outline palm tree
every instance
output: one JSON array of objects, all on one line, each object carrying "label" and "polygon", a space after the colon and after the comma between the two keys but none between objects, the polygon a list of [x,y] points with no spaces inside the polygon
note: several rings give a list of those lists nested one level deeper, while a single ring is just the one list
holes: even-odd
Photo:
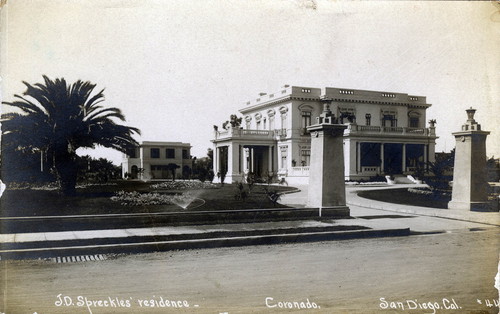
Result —
[{"label": "palm tree", "polygon": [[99,104],[104,101],[103,90],[93,95],[95,85],[89,82],[77,81],[69,86],[64,79],[51,80],[44,75],[44,84],[40,83],[33,85],[23,82],[27,88],[23,95],[14,95],[15,101],[11,102],[4,102],[4,104],[18,108],[22,113],[13,112],[2,115],[3,148],[24,151],[39,151],[45,154],[46,158],[51,161],[55,169],[62,192],[66,194],[74,194],[77,174],[76,151],[79,147],[94,148],[95,144],[125,152],[139,143],[131,135],[140,133],[139,129],[115,123],[115,119],[126,121],[120,110],[116,108],[105,108]]}]

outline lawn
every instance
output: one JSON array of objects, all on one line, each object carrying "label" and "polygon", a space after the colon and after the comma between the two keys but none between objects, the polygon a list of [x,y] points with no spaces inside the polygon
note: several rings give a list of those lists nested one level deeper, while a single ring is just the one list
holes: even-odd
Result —
[{"label": "lawn", "polygon": [[358,196],[379,201],[391,203],[410,205],[426,207],[439,208],[447,209],[447,203],[451,200],[451,196],[447,195],[429,195],[413,193],[408,191],[408,189],[386,189],[388,190],[365,191],[359,192]]},{"label": "lawn", "polygon": [[[0,199],[2,217],[48,216],[55,215],[117,214],[124,213],[156,213],[160,212],[193,211],[225,210],[242,209],[269,208],[273,207],[273,203],[269,200],[265,189],[280,192],[289,191],[294,189],[284,186],[254,185],[245,200],[235,199],[238,189],[235,184],[214,185],[209,188],[188,189],[184,188],[169,190],[152,188],[157,182],[151,183],[135,181],[118,181],[105,185],[96,185],[78,188],[76,196],[64,196],[55,190],[7,189]],[[184,209],[177,205],[125,205],[118,201],[113,201],[111,197],[120,191],[131,192],[136,191],[142,194],[152,192],[163,194],[183,194],[187,193],[195,197],[191,206]],[[277,208],[286,206],[276,204]],[[249,186],[245,185],[245,189],[247,192]]]}]

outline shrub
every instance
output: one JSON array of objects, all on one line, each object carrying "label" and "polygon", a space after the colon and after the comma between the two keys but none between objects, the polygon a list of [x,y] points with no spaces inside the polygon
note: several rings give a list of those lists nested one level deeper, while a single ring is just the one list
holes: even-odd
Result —
[{"label": "shrub", "polygon": [[182,203],[186,203],[193,199],[193,196],[186,194],[182,194],[170,195],[155,193],[140,193],[135,191],[131,192],[120,191],[116,193],[116,195],[111,197],[111,201],[119,202],[125,206],[135,206],[158,205],[165,205]]},{"label": "shrub", "polygon": [[191,181],[169,181],[151,185],[152,190],[153,189],[171,190],[194,189],[208,189],[219,188],[219,186],[215,184],[209,182]]}]

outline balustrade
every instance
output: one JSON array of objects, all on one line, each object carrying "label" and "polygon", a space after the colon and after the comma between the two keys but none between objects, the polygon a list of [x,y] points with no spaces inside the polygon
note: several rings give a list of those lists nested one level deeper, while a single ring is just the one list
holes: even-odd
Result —
[{"label": "balustrade", "polygon": [[215,135],[216,139],[234,137],[248,137],[246,136],[254,137],[269,138],[273,138],[275,133],[275,131],[265,130],[254,130],[246,129],[232,128],[234,129],[230,129],[222,131],[216,131]]}]

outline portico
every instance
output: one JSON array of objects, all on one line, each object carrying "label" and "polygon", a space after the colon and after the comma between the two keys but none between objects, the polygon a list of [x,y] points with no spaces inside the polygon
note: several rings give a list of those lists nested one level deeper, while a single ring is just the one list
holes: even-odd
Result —
[{"label": "portico", "polygon": [[[244,132],[240,129],[232,129],[225,133],[229,136],[219,136],[214,142],[215,146],[214,155],[214,172],[220,175],[226,172],[226,177],[225,182],[240,182],[246,180],[247,174],[252,173],[258,177],[265,177],[269,174],[274,174],[276,171],[277,158],[276,160],[276,145],[274,141],[269,139],[269,132]],[[221,180],[217,177],[216,180]]]}]

